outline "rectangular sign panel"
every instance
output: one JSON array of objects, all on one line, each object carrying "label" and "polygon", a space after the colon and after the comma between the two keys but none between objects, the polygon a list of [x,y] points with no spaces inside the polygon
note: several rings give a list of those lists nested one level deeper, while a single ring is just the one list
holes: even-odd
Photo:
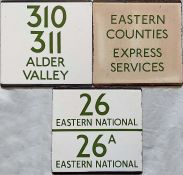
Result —
[{"label": "rectangular sign panel", "polygon": [[93,76],[94,84],[182,84],[182,60],[181,37],[181,3],[124,3],[120,2],[110,3],[104,2],[94,2],[93,7],[94,45],[94,74]]},{"label": "rectangular sign panel", "polygon": [[20,2],[15,3],[9,2],[3,2],[1,5],[1,83],[7,85],[19,85],[44,84],[48,85],[57,84],[92,84],[92,2]]},{"label": "rectangular sign panel", "polygon": [[53,90],[53,115],[52,138],[52,171],[56,173],[57,172],[142,172],[142,119],[141,96],[141,90],[119,90],[115,89],[111,90],[96,89],[90,90],[83,89],[81,90]]}]

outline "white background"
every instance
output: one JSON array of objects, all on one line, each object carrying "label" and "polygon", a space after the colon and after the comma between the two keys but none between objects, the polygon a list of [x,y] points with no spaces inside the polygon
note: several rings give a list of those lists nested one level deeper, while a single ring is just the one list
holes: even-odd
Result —
[{"label": "white background", "polygon": [[[84,132],[53,132],[52,137],[52,165],[53,172],[69,172],[108,171],[124,171],[141,171],[142,167],[142,133],[138,131],[118,132],[111,131],[105,132]],[[115,129],[142,129],[142,119],[141,96],[141,91],[139,90],[95,90],[88,90],[85,89],[81,90],[53,90],[53,129],[110,129],[108,128]],[[95,167],[95,160],[136,160],[138,168],[133,168],[131,167],[127,168],[123,167],[117,168],[99,168],[101,169]],[[115,119],[116,118],[128,118],[135,119],[138,126],[96,126],[94,121],[98,118],[105,118],[103,119],[111,118]],[[58,160],[63,161],[74,160],[79,161],[81,160],[88,161],[92,160],[93,164],[92,168],[85,168],[81,169],[72,167],[71,169],[65,168],[61,169],[57,168],[55,162]],[[92,126],[81,127],[76,125],[72,126],[58,127],[55,122],[58,118],[67,120],[68,119],[93,119],[93,123]],[[94,142],[98,135],[103,135],[99,142],[104,144],[107,149],[105,156],[101,158],[92,155],[92,146]],[[109,105],[110,109],[108,113],[104,116],[98,115],[95,111],[95,105],[97,100],[101,94],[105,94],[101,100],[101,102],[105,102]],[[84,153],[90,154],[90,158],[78,158],[77,155],[82,146],[83,141],[77,140],[77,136],[85,134],[89,138],[88,143],[85,149]],[[91,96],[91,102],[86,111],[94,112],[92,116],[80,116],[80,113],[85,105],[87,101],[86,97],[80,99],[80,95],[86,93]],[[116,144],[113,143],[107,144],[112,134],[116,140]],[[103,111],[105,110],[103,105],[98,108]]]},{"label": "white background", "polygon": [[[54,90],[53,95],[53,129],[70,129],[73,127],[61,126],[56,126],[56,119],[93,119],[93,123],[92,126],[86,126],[85,129],[87,129],[95,127],[95,129],[103,128],[104,129],[110,128],[115,129],[113,128],[124,129],[142,129],[142,118],[141,95],[141,90],[104,90],[87,90]],[[127,119],[131,118],[132,120],[135,118],[137,126],[110,126],[96,126],[95,122],[96,118],[101,119],[106,118],[104,119],[111,118],[113,119],[118,118],[122,119]],[[96,113],[95,107],[97,100],[101,94],[106,94],[102,97],[101,102],[105,102],[110,106],[109,112],[105,116],[101,116]],[[91,98],[90,105],[87,107],[87,111],[93,112],[93,116],[80,116],[80,114],[87,102],[87,97],[80,98],[80,95],[84,93],[90,94]],[[105,111],[105,107],[103,105],[99,106],[100,111]],[[83,127],[74,126],[78,129],[83,129]]]},{"label": "white background", "polygon": [[[6,89],[0,89],[0,170],[0,174],[5,175],[51,175],[51,134],[52,112],[52,91],[48,89]],[[144,171],[143,175],[182,175],[183,169],[183,92],[183,88],[173,87],[156,87],[154,88],[143,88],[143,125],[144,129],[143,136],[143,157],[144,161],[143,163]]]},{"label": "white background", "polygon": [[[52,146],[53,154],[52,168],[53,172],[98,172],[107,171],[112,172],[127,171],[125,172],[141,171],[142,167],[142,159],[141,155],[142,151],[142,143],[141,145],[142,136],[141,132],[114,132],[108,131],[110,132],[53,132],[53,142]],[[136,165],[139,167],[122,167],[118,168],[114,167],[107,167],[100,168],[95,166],[95,161],[107,161],[105,160],[124,161],[128,160],[136,161]],[[88,167],[89,168],[75,168],[77,167],[65,168],[64,167],[61,169],[56,167],[56,161],[64,161],[66,162],[71,160],[80,161],[92,161],[92,168]],[[99,141],[99,143],[103,143],[106,147],[107,151],[104,157],[99,158],[95,156],[92,152],[92,146],[95,140],[98,135],[103,135]],[[89,158],[82,158],[77,156],[84,142],[83,138],[77,140],[77,136],[85,134],[89,138],[88,143],[83,153],[91,154]],[[112,133],[116,141],[115,145],[113,141],[109,144],[107,144]],[[101,154],[102,149],[97,147],[97,151]]]},{"label": "white background", "polygon": [[[1,59],[2,68],[1,73],[1,80],[3,84],[91,84],[92,80],[92,4],[84,2],[85,3],[69,3],[67,2],[62,4],[66,11],[67,17],[65,25],[61,28],[56,29],[52,24],[50,19],[48,23],[49,28],[44,28],[43,23],[44,25],[43,14],[44,14],[43,9],[50,3],[37,3],[35,4],[40,5],[39,13],[42,17],[42,23],[37,28],[32,28],[26,24],[28,21],[34,21],[35,17],[30,17],[33,9],[27,9],[27,5],[34,5],[35,3],[27,3],[24,2],[20,3],[1,3],[2,11],[2,36]],[[66,80],[63,80],[62,75],[60,80],[39,80],[35,79],[27,81],[22,71],[24,69],[27,75],[30,70],[43,70],[44,73],[48,68],[51,75],[53,70],[61,70],[65,73],[68,69],[70,71],[66,76]],[[36,56],[40,58],[43,57],[60,57],[64,58],[65,67],[50,67],[52,66],[44,67],[36,67],[30,66],[26,67],[29,57],[35,58]],[[49,53],[48,45],[48,34],[52,31],[54,31],[54,35],[61,31],[61,37],[62,53],[60,54],[56,53],[52,54]],[[34,40],[36,36],[29,33],[32,31],[38,31],[36,30],[46,31],[43,35],[44,40],[46,43],[46,49],[42,52],[37,54],[31,51],[31,47],[40,47],[34,44]],[[58,3],[51,3],[49,6],[49,20],[51,17],[51,12]],[[54,43],[54,48],[56,52],[55,42]],[[57,15],[60,13],[56,13]]]}]

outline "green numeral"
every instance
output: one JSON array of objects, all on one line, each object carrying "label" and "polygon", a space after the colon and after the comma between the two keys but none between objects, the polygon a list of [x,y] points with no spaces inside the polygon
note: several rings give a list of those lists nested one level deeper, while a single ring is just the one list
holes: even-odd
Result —
[{"label": "green numeral", "polygon": [[[51,16],[52,21],[53,25],[57,28],[59,28],[63,27],[64,23],[65,25],[67,14],[66,16],[66,12],[64,8],[65,7],[60,6],[56,6],[53,10]],[[59,23],[56,22],[56,18],[55,15],[58,9],[59,10],[62,12],[63,17],[61,22]]]},{"label": "green numeral", "polygon": [[77,156],[78,157],[90,157],[90,154],[85,154],[83,153],[88,143],[88,137],[84,135],[80,135],[76,138],[79,139],[83,138],[84,139],[84,143],[79,152]]},{"label": "green numeral", "polygon": [[45,43],[43,39],[41,39],[42,35],[43,35],[44,31],[31,31],[31,34],[33,34],[37,35],[35,41],[36,43],[37,41],[40,45],[40,48],[38,48],[32,47],[31,50],[36,53],[38,53],[42,52],[45,48]]},{"label": "green numeral", "polygon": [[[43,52],[46,46],[46,44],[44,40],[42,39],[43,37],[44,31],[31,31],[31,34],[36,35],[37,35],[34,41],[36,44],[37,42],[39,46],[40,44],[39,48],[33,47],[32,46],[31,50],[36,53],[40,53]],[[52,53],[54,52],[54,49],[55,48],[54,45],[54,37],[53,32],[50,32],[49,35],[49,40],[48,38],[49,46],[49,52]],[[57,49],[57,53],[61,53],[61,32],[58,32],[57,35]]]},{"label": "green numeral", "polygon": [[[107,151],[107,149],[105,145],[101,143],[99,143],[99,141],[103,135],[99,135],[95,140],[92,147],[93,154],[97,157],[104,157],[106,155]],[[83,157],[87,158],[85,157],[90,157],[90,154],[85,154],[83,153],[85,150],[88,144],[88,137],[85,135],[80,135],[76,138],[79,139],[81,138],[84,139],[84,143],[79,152],[77,156],[78,157],[83,158]],[[100,152],[101,150],[100,154],[98,151],[97,153],[97,148],[100,148]]]},{"label": "green numeral", "polygon": [[[109,111],[110,108],[109,105],[105,102],[100,101],[102,100],[102,98],[107,94],[103,93],[105,94],[101,94],[98,99],[95,106],[96,112],[100,115],[106,115]],[[104,111],[101,111],[100,108],[102,106],[105,108]]]},{"label": "green numeral", "polygon": [[[109,112],[110,108],[108,104],[106,102],[102,102],[102,98],[107,94],[104,93],[100,95],[97,100],[95,107],[95,109],[98,115],[105,115]],[[83,116],[92,116],[93,114],[93,112],[88,112],[87,110],[91,102],[91,96],[89,94],[83,93],[85,94],[81,94],[80,97],[81,98],[86,97],[87,99],[87,101],[83,109],[84,110],[82,110],[80,115]],[[100,106],[101,108],[103,105],[104,109],[102,112],[101,110]]]},{"label": "green numeral", "polygon": [[38,11],[40,7],[39,5],[29,5],[28,4],[27,9],[33,9],[33,11],[31,15],[31,17],[35,17],[36,18],[36,22],[34,23],[33,23],[29,21],[27,24],[31,27],[38,27],[41,23],[41,17],[38,13]]},{"label": "green numeral", "polygon": [[[105,156],[105,155],[107,151],[107,149],[105,145],[101,143],[99,143],[99,141],[103,135],[99,135],[94,142],[92,149],[93,150],[93,154],[97,157],[101,157]],[[102,152],[100,153],[97,152],[97,148],[101,148]]]},{"label": "green numeral", "polygon": [[[48,7],[47,5],[44,9],[44,14],[43,14],[44,16],[42,20],[42,18],[40,14],[39,13],[40,5],[29,5],[28,4],[27,9],[32,9],[31,17],[34,17],[36,19],[35,22],[32,22],[30,21],[27,23],[29,26],[34,28],[40,26],[42,21],[43,20],[44,20],[44,27],[46,27],[47,28],[49,24],[48,25],[49,19],[49,12]],[[67,15],[66,12],[65,8],[62,6],[58,6],[54,7],[51,13],[51,18],[50,16],[52,24],[57,28],[59,28],[63,27],[66,22]],[[57,21],[56,21],[56,14],[59,10],[61,12],[62,18],[59,22]],[[61,19],[59,18],[57,18],[57,19]]]},{"label": "green numeral", "polygon": [[80,98],[86,97],[87,99],[87,101],[83,109],[84,110],[82,110],[80,115],[83,116],[89,116],[93,115],[93,112],[87,112],[87,108],[88,108],[91,102],[91,96],[90,95],[85,93],[86,94],[81,94]]}]

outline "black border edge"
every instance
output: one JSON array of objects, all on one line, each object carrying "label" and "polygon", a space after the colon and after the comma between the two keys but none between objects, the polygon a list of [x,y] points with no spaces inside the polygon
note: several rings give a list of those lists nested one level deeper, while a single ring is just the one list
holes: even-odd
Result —
[{"label": "black border edge", "polygon": [[81,2],[92,2],[92,0],[50,0],[52,1],[48,0],[2,0],[1,3],[40,3],[44,2],[42,3],[46,2],[51,3],[56,3],[54,2],[60,3],[64,2],[65,4],[65,2],[69,3],[73,2],[71,3],[76,2],[74,3]]},{"label": "black border edge", "polygon": [[182,3],[182,1],[180,0],[93,0],[93,3]]},{"label": "black border edge", "polygon": [[74,174],[92,174],[90,175],[96,174],[100,175],[104,173],[107,174],[111,175],[118,174],[126,175],[129,174],[141,174],[144,172],[142,171],[136,171],[132,172],[126,171],[128,172],[121,172],[123,171],[119,172],[114,172],[110,171],[112,172],[105,171],[107,172],[103,171],[101,172],[62,172],[60,173],[56,172],[52,172],[53,175],[58,175],[71,174],[71,175]]},{"label": "black border edge", "polygon": [[0,84],[2,88],[48,88],[65,89],[65,88],[70,89],[105,89],[109,88],[114,89],[140,89],[146,87],[150,88],[170,87],[181,88],[183,84],[182,82],[180,83],[127,83],[115,84],[111,83],[107,84],[4,84]]}]

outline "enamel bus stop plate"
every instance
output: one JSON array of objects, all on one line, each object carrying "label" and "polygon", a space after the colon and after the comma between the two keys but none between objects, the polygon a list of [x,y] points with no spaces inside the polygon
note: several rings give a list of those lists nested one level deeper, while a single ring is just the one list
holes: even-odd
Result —
[{"label": "enamel bus stop plate", "polygon": [[53,90],[53,115],[52,138],[52,170],[54,173],[77,172],[142,172],[142,119],[141,96],[141,90],[135,90],[99,89],[92,90],[83,89],[81,90]]},{"label": "enamel bus stop plate", "polygon": [[43,85],[66,84],[92,84],[92,2],[3,2],[1,5],[1,83],[4,85]]},{"label": "enamel bus stop plate", "polygon": [[169,84],[182,84],[182,59],[181,36],[181,3],[124,3],[121,1],[115,2],[94,2],[93,7],[94,44],[94,68],[93,83],[96,84]]}]

